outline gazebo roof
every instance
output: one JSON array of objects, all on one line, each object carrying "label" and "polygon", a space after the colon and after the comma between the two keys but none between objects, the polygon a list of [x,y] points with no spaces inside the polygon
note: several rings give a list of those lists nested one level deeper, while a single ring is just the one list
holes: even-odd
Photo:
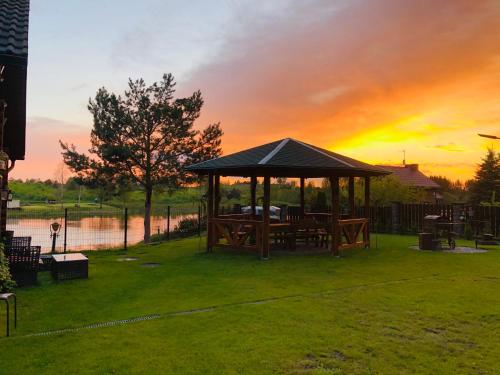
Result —
[{"label": "gazebo roof", "polygon": [[200,174],[214,173],[227,176],[253,176],[292,177],[317,177],[340,176],[376,176],[390,174],[387,170],[308,144],[291,138],[287,138],[207,161],[192,165],[186,170]]}]

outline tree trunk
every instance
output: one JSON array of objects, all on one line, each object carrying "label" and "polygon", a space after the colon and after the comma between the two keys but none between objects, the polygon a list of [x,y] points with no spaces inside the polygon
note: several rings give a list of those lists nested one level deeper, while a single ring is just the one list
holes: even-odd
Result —
[{"label": "tree trunk", "polygon": [[149,243],[150,241],[151,225],[151,210],[152,192],[152,188],[146,188],[145,210],[144,217],[144,243]]}]

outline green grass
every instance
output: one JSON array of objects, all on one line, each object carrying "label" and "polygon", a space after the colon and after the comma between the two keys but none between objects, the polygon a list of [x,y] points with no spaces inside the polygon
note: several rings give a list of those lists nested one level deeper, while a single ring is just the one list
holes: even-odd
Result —
[{"label": "green grass", "polygon": [[[85,210],[86,209],[93,210],[97,210],[102,209],[98,203],[90,203],[84,202],[80,203],[79,207],[76,206],[78,202],[64,202],[62,206],[60,203],[51,204],[43,203],[35,203],[27,205],[22,206],[21,211],[39,211],[43,210],[52,211],[59,211],[64,208]],[[103,210],[110,209],[114,209],[115,207],[105,204],[103,204],[102,207]],[[16,212],[15,210],[10,212]]]},{"label": "green grass", "polygon": [[[218,250],[212,254],[204,254],[197,238],[177,241],[155,246],[136,246],[125,255],[138,257],[139,261],[119,262],[124,252],[90,252],[90,279],[54,283],[46,273],[40,276],[40,286],[18,290],[19,306],[19,326],[11,338],[0,338],[0,374],[59,373],[189,373],[216,374],[224,373],[371,374],[492,374],[499,373],[500,343],[497,336],[500,329],[500,249],[496,247],[483,254],[455,254],[409,250],[408,246],[417,242],[415,237],[382,235],[378,239],[378,249],[348,251],[340,258],[324,255],[275,255],[268,261],[260,261],[255,255]],[[160,313],[156,319],[114,326],[61,332],[45,336],[29,336],[41,332],[82,327],[90,324],[143,316]],[[160,262],[161,268],[144,268],[139,265],[145,262]],[[4,328],[4,316],[0,314],[0,333]]]}]

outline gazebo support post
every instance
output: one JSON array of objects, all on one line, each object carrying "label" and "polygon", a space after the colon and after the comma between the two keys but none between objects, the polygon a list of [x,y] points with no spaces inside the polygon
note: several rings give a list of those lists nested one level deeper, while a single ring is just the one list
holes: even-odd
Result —
[{"label": "gazebo support post", "polygon": [[355,181],[353,176],[350,176],[348,182],[348,196],[349,214],[350,218],[354,218],[356,217],[355,210],[355,185],[354,181]]},{"label": "gazebo support post", "polygon": [[262,259],[269,259],[269,247],[270,243],[269,239],[270,233],[270,177],[265,175],[264,180],[264,194],[262,215],[263,215],[262,241],[261,255]]},{"label": "gazebo support post", "polygon": [[216,174],[214,177],[214,217],[218,217],[219,216],[220,206],[220,175]]},{"label": "gazebo support post", "polygon": [[251,187],[250,185],[251,191],[251,209],[252,219],[255,219],[256,213],[256,195],[257,181],[257,177],[255,176],[251,176]]},{"label": "gazebo support post", "polygon": [[214,181],[213,174],[209,172],[208,177],[208,191],[207,214],[207,246],[206,251],[211,253],[213,244],[213,226],[212,222],[213,214],[213,206],[214,185]]},{"label": "gazebo support post", "polygon": [[[366,219],[370,220],[370,177],[366,176],[364,179],[364,215]],[[370,241],[370,223],[368,220],[367,228],[365,232],[365,236],[364,241],[368,244],[367,247],[369,247]]]},{"label": "gazebo support post", "polygon": [[305,216],[305,179],[304,177],[300,177],[300,219],[303,219]]},{"label": "gazebo support post", "polygon": [[331,253],[336,256],[340,255],[339,254],[339,244],[340,240],[339,225],[338,221],[339,219],[339,207],[340,203],[339,194],[339,177],[337,176],[330,177],[331,193],[331,200],[332,204],[331,215]]}]

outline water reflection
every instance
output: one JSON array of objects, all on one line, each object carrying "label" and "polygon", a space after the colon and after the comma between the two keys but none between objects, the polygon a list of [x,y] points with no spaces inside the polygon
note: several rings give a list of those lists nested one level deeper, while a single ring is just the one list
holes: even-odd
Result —
[{"label": "water reflection", "polygon": [[[105,249],[115,247],[122,247],[124,242],[124,222],[123,217],[112,217],[100,215],[78,218],[68,218],[67,227],[60,230],[56,245],[56,251],[63,252],[65,232],[68,251]],[[7,224],[7,230],[13,230],[16,236],[31,236],[33,245],[42,245],[42,252],[46,253],[51,251],[50,224],[55,221],[64,224],[64,217],[56,218],[9,218]],[[127,240],[129,245],[139,243],[143,238],[143,215],[131,215],[128,219],[128,229]],[[167,230],[167,219],[163,216],[151,216],[151,234],[162,233]],[[194,214],[182,215],[170,218],[170,230],[172,231],[179,221],[186,218],[196,218]]]}]

